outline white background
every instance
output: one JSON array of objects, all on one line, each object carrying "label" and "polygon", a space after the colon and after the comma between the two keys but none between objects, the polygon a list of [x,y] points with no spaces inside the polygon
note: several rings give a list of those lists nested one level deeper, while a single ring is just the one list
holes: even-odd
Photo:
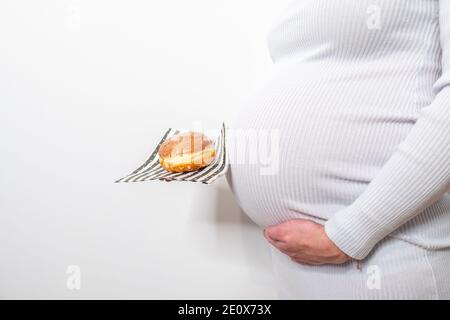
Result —
[{"label": "white background", "polygon": [[[253,298],[277,298],[271,272],[269,251],[260,230],[238,209],[224,178],[210,186],[185,183],[150,182],[130,184],[113,184],[114,180],[126,174],[142,162],[168,127],[186,128],[201,123],[206,129],[219,127],[223,120],[227,120],[270,70],[271,62],[266,46],[266,33],[277,13],[285,7],[287,0],[204,0],[136,1],[89,0],[81,1],[53,0],[1,0],[0,9],[0,298]],[[81,269],[81,290],[68,290],[66,286],[68,265],[78,265]]]}]

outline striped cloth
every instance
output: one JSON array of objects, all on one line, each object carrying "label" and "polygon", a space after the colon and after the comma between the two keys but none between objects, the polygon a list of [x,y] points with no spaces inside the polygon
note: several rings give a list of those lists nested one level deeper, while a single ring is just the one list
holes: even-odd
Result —
[{"label": "striped cloth", "polygon": [[215,144],[217,155],[213,163],[202,169],[190,172],[174,173],[166,171],[160,164],[158,151],[161,144],[171,137],[181,132],[180,131],[172,128],[168,129],[148,159],[140,166],[135,170],[126,176],[116,181],[117,182],[139,182],[152,180],[173,181],[182,181],[199,182],[207,184],[211,183],[224,174],[225,174],[228,168],[228,159],[226,149],[226,126],[223,122],[220,134]]}]

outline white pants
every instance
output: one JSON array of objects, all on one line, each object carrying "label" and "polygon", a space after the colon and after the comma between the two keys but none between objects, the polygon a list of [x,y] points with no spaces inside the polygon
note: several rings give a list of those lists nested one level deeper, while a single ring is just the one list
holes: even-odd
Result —
[{"label": "white pants", "polygon": [[401,240],[388,237],[376,246],[373,251],[360,265],[358,270],[357,262],[353,261],[340,265],[309,266],[296,263],[275,248],[271,248],[274,271],[279,285],[279,295],[281,299],[450,299],[450,248],[445,250],[427,250]]}]

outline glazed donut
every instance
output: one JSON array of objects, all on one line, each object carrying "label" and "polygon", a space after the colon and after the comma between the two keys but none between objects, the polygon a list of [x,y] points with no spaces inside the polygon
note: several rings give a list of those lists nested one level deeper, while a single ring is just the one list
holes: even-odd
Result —
[{"label": "glazed donut", "polygon": [[159,150],[159,161],[161,166],[166,170],[170,172],[185,172],[197,170],[207,166],[213,161],[216,155],[216,151],[214,146],[214,142],[204,135],[204,134],[196,132],[186,132],[174,136],[168,139],[161,144]]}]

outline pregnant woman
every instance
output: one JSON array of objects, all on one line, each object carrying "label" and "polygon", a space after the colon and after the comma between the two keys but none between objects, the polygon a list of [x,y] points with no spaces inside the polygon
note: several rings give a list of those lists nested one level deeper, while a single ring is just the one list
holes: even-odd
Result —
[{"label": "pregnant woman", "polygon": [[[230,135],[241,143],[229,143],[230,167],[227,179],[242,210],[264,229],[264,235],[270,244],[274,270],[279,286],[281,299],[450,299],[450,194],[446,193],[450,187],[450,0],[296,0],[291,3],[269,34],[269,47],[275,66],[269,81],[254,95],[230,125]],[[265,141],[270,141],[276,165],[273,170],[264,170],[263,161],[250,160],[252,147],[266,150]]]}]

